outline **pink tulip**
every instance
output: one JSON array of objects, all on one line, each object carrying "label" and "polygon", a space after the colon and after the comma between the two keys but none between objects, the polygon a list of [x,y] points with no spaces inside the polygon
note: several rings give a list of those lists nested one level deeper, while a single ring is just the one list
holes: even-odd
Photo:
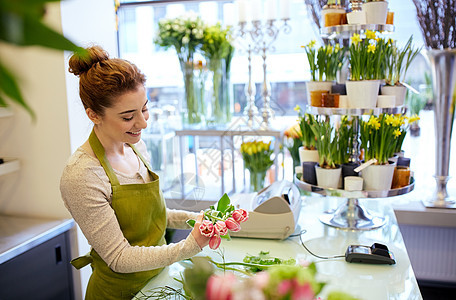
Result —
[{"label": "pink tulip", "polygon": [[230,217],[225,220],[225,224],[228,229],[234,232],[240,231],[241,227],[239,223],[232,217]]},{"label": "pink tulip", "polygon": [[209,247],[214,250],[216,250],[220,245],[221,241],[221,237],[219,235],[215,234],[211,237],[211,238],[209,242]]},{"label": "pink tulip", "polygon": [[289,292],[292,288],[292,281],[287,279],[281,281],[278,286],[277,289],[278,294],[281,296],[283,296],[289,293]]},{"label": "pink tulip", "polygon": [[200,226],[199,225],[200,233],[203,235],[207,237],[212,237],[214,233],[214,227],[211,221],[209,220],[203,220]]},{"label": "pink tulip", "polygon": [[212,275],[208,280],[206,287],[206,300],[232,300],[232,288],[235,284],[237,280],[235,275],[227,272],[223,275]]},{"label": "pink tulip", "polygon": [[295,280],[294,285],[295,283],[294,289],[291,296],[291,299],[296,300],[310,300],[314,299],[314,293],[309,283],[308,282],[301,284],[298,283],[296,279]]},{"label": "pink tulip", "polygon": [[243,209],[237,209],[232,213],[232,217],[238,222],[240,223],[245,222],[248,218],[248,212]]},{"label": "pink tulip", "polygon": [[257,288],[262,289],[266,287],[269,283],[270,277],[269,273],[265,271],[261,271],[261,272],[256,273],[254,277],[254,284]]},{"label": "pink tulip", "polygon": [[219,236],[223,236],[227,234],[228,233],[228,229],[225,223],[226,222],[221,221],[217,221],[214,226],[215,234],[218,234]]}]

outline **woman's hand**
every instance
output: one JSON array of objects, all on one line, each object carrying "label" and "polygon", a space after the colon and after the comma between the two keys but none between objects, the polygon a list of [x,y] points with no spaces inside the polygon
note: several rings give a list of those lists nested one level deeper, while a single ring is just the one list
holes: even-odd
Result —
[{"label": "woman's hand", "polygon": [[200,229],[199,228],[203,220],[204,216],[204,212],[202,210],[201,212],[197,218],[194,226],[191,232],[192,235],[198,244],[201,249],[202,249],[209,244],[209,242],[210,238],[205,236],[200,233]]}]

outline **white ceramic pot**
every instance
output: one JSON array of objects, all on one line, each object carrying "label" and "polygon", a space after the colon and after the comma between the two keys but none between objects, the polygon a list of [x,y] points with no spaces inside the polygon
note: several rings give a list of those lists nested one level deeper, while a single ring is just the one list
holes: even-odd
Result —
[{"label": "white ceramic pot", "polygon": [[377,107],[384,108],[388,108],[395,107],[396,105],[396,96],[394,95],[378,95],[377,103]]},{"label": "white ceramic pot", "polygon": [[316,150],[312,150],[304,149],[304,147],[302,146],[298,148],[301,165],[302,165],[303,162],[318,162],[319,158],[318,151]]},{"label": "white ceramic pot", "polygon": [[307,98],[307,102],[310,106],[311,100],[311,92],[319,90],[326,91],[330,92],[333,84],[333,82],[329,81],[308,81],[306,82]]},{"label": "white ceramic pot", "polygon": [[404,105],[407,89],[404,85],[397,85],[391,86],[387,85],[383,85],[381,88],[381,95],[393,95],[396,97],[395,106],[400,106]]},{"label": "white ceramic pot", "polygon": [[386,1],[372,1],[374,2],[369,2],[363,3],[362,8],[362,12],[363,10],[366,14],[366,24],[386,24],[387,17],[388,11],[388,2]]},{"label": "white ceramic pot", "polygon": [[371,165],[362,170],[362,177],[364,182],[363,185],[363,189],[367,191],[386,191],[391,189],[392,179],[393,179],[394,171],[396,164],[391,162],[390,164],[386,165]]},{"label": "white ceramic pot", "polygon": [[360,81],[346,81],[346,87],[348,99],[348,108],[373,108],[377,107],[377,101],[379,92],[380,80],[364,80]]},{"label": "white ceramic pot", "polygon": [[322,188],[330,188],[337,189],[339,186],[341,175],[341,167],[339,167],[335,169],[330,169],[322,168],[318,165],[316,165],[315,168],[316,173],[317,185]]},{"label": "white ceramic pot", "polygon": [[366,24],[366,12],[364,11],[354,11],[347,13],[347,23],[350,25],[362,24]]}]

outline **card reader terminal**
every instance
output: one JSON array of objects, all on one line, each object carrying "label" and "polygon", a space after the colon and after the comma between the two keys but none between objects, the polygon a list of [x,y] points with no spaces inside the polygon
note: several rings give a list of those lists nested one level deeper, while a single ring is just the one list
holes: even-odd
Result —
[{"label": "card reader terminal", "polygon": [[355,245],[350,245],[347,249],[345,255],[345,259],[347,262],[354,263],[381,264],[389,264],[391,265],[396,263],[393,253],[388,250],[387,246],[379,243],[375,243],[371,246]]}]

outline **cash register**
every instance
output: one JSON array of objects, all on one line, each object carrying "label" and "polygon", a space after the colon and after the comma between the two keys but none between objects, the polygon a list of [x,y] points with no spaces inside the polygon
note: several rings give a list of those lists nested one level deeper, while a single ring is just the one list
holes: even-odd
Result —
[{"label": "cash register", "polygon": [[241,224],[241,230],[238,232],[230,232],[231,236],[255,238],[274,239],[284,239],[291,235],[295,230],[297,225],[302,202],[299,190],[297,186],[291,182],[284,180],[277,181],[257,193],[241,194],[236,194],[231,197],[232,204],[237,208],[242,208],[249,212],[249,219],[245,222]]}]

